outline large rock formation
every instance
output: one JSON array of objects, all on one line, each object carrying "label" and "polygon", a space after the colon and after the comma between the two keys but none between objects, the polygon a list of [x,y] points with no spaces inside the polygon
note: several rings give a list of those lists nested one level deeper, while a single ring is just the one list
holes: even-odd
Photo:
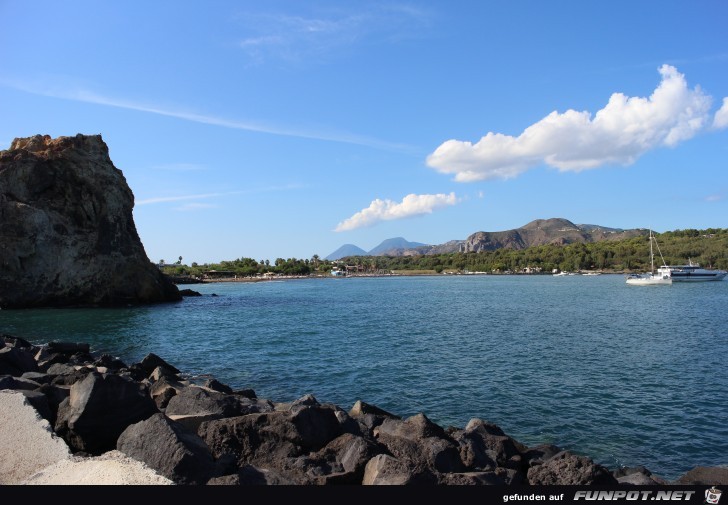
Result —
[{"label": "large rock formation", "polygon": [[121,171],[115,168],[109,157],[107,146],[99,135],[87,136],[80,134],[74,137],[59,137],[53,140],[48,135],[14,139],[9,150],[0,151],[0,308],[14,308],[52,306],[106,306],[171,301],[181,299],[176,287],[149,261],[137,233],[132,216],[134,197]]}]

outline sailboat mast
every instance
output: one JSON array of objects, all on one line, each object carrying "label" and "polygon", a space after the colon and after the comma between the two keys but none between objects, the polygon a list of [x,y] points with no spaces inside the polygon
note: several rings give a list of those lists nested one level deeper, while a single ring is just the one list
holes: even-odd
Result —
[{"label": "sailboat mast", "polygon": [[652,245],[653,240],[652,233],[650,229],[650,246],[651,266],[651,274],[655,275],[654,274],[654,262],[653,243]]}]

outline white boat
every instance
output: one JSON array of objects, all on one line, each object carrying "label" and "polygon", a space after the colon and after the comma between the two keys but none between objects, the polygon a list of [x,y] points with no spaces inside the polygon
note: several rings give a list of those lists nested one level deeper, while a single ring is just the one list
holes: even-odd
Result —
[{"label": "white boat", "polygon": [[659,267],[658,272],[664,273],[669,272],[674,282],[692,282],[719,281],[723,280],[728,274],[728,272],[721,270],[704,269],[700,265],[689,260],[687,265],[667,266]]},{"label": "white boat", "polygon": [[630,285],[672,285],[672,278],[670,269],[664,270],[667,267],[658,245],[657,247],[663,262],[663,266],[655,274],[654,262],[653,241],[657,244],[651,230],[649,236],[650,242],[650,249],[651,269],[650,273],[642,275],[630,275],[625,282]]}]

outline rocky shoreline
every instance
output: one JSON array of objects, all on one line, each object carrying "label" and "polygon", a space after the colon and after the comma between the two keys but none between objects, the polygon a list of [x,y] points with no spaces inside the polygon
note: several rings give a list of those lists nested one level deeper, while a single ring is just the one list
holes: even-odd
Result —
[{"label": "rocky shoreline", "polygon": [[252,389],[235,390],[209,377],[203,381],[191,379],[158,356],[149,353],[141,362],[129,365],[107,354],[91,353],[88,343],[53,342],[38,346],[17,337],[0,334],[0,389],[20,391],[76,456],[88,457],[110,454],[113,450],[144,464],[179,485],[329,485],[333,484],[396,485],[594,485],[599,486],[728,485],[728,467],[697,467],[674,481],[666,481],[643,467],[610,470],[585,457],[551,445],[525,446],[488,421],[473,418],[463,429],[438,426],[421,413],[405,419],[358,400],[348,412],[337,405],[320,403],[311,394],[288,403],[259,398]]}]

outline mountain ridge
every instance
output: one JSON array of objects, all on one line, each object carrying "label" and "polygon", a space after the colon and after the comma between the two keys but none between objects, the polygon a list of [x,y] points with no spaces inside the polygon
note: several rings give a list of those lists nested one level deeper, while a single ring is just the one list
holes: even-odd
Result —
[{"label": "mountain ridge", "polygon": [[[518,250],[541,245],[566,245],[572,243],[588,243],[609,240],[620,240],[645,234],[643,229],[623,229],[590,224],[576,224],[564,218],[535,219],[521,227],[509,230],[490,232],[480,231],[473,233],[463,240],[452,240],[442,244],[432,245],[409,242],[401,237],[387,239],[368,252],[356,247],[364,254],[351,254],[347,256],[399,256],[432,255],[459,252],[474,252],[491,251],[503,248],[508,248]],[[338,260],[348,255],[335,256],[344,246],[325,258],[331,260]]]},{"label": "mountain ridge", "polygon": [[335,251],[323,258],[331,261],[340,259],[349,256],[369,256],[392,255],[396,255],[396,251],[412,249],[428,245],[422,243],[408,241],[402,237],[394,237],[383,241],[371,250],[367,251],[353,244],[344,244]]}]

